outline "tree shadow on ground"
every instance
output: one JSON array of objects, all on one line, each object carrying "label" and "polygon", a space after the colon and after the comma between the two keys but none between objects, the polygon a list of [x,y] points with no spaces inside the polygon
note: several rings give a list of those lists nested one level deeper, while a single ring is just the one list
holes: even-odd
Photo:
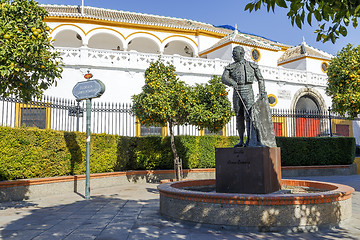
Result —
[{"label": "tree shadow on ground", "polygon": [[77,141],[76,137],[77,135],[73,132],[64,132],[64,137],[66,144],[67,147],[71,155],[71,161],[70,159],[71,164],[70,169],[70,175],[74,175],[75,173],[75,169],[78,168],[77,164],[81,163],[82,159],[82,154],[81,149]]},{"label": "tree shadow on ground", "polygon": [[0,203],[4,202],[15,201],[21,201],[26,200],[30,197],[28,196],[30,181],[28,180],[16,180],[12,182],[14,182],[18,181],[19,185],[19,186],[0,187]]},{"label": "tree shadow on ground", "polygon": [[[210,225],[172,220],[166,217],[161,216],[159,212],[159,199],[130,200],[120,196],[124,193],[115,193],[105,196],[97,196],[93,197],[89,200],[81,200],[66,204],[53,205],[48,207],[28,209],[29,214],[17,220],[12,221],[0,227],[0,239],[19,239],[23,240],[32,239],[36,240],[43,239],[119,239],[207,239],[298,239],[302,240],[309,239],[358,239],[352,233],[345,229],[340,228],[312,233],[284,233],[280,232],[274,233],[242,232],[238,230],[219,225]],[[154,192],[156,188],[148,188],[143,191]]]}]

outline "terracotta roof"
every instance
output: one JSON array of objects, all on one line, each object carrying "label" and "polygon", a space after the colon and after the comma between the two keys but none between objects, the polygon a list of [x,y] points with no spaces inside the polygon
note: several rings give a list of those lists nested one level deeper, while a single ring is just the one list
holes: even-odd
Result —
[{"label": "terracotta roof", "polygon": [[[224,34],[228,34],[231,30],[220,28],[214,27],[213,25],[192,20],[170,17],[139,13],[117,10],[113,10],[93,7],[85,6],[84,10],[86,19],[87,18],[106,20],[138,24],[151,25],[184,29],[194,30],[199,29]],[[49,16],[70,17],[85,17],[81,15],[81,9],[79,6],[65,5],[40,5],[44,8],[49,12]]]},{"label": "terracotta roof", "polygon": [[[113,10],[93,7],[85,6],[84,10],[86,19],[87,18],[97,19],[138,24],[167,27],[191,30],[203,30],[226,35],[230,34],[234,31],[228,29],[214,26],[210,24],[186,19],[170,17],[139,13],[117,10]],[[44,5],[40,5],[49,12],[49,16],[68,17],[75,17],[82,18],[80,6],[64,5]],[[285,47],[291,47],[288,45],[277,42],[255,35],[240,33],[236,39],[239,43],[246,42],[255,46],[261,46],[265,47],[269,45],[274,45],[270,48],[276,48],[276,46]]]},{"label": "terracotta roof", "polygon": [[298,59],[298,58],[307,57],[313,57],[322,59],[326,60],[330,60],[333,56],[332,55],[308,45],[304,42],[303,41],[300,45],[287,49],[283,55],[279,58],[278,63],[279,64]]}]

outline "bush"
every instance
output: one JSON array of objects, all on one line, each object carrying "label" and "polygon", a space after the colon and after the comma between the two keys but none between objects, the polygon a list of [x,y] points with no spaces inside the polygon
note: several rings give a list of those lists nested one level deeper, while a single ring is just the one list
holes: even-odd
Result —
[{"label": "bush", "polygon": [[323,165],[336,165],[349,164],[353,163],[355,155],[355,139],[350,137],[329,137],[307,138],[295,137],[291,138],[281,137],[276,137],[277,146],[281,148],[281,160],[282,166],[300,166]]},{"label": "bush", "polygon": [[[64,132],[24,128],[17,129],[6,127],[0,127],[0,180],[20,179],[84,174],[86,169],[86,133],[72,132]],[[173,169],[173,157],[170,145],[170,139],[158,136],[144,137],[130,137],[102,134],[92,134],[91,141],[91,173],[111,172],[116,171],[152,169]],[[276,143],[281,147],[282,166],[352,164],[355,153],[355,139],[342,137],[326,138],[279,138]],[[179,156],[183,162],[183,168],[215,168],[215,148],[232,147],[239,141],[238,137],[224,137],[216,135],[210,136],[176,136],[175,141]]]}]

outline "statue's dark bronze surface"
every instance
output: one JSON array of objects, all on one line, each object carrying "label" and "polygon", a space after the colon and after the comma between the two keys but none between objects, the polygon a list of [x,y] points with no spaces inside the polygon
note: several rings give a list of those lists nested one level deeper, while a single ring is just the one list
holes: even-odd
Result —
[{"label": "statue's dark bronze surface", "polygon": [[[225,84],[234,88],[233,100],[233,104],[236,115],[237,128],[240,138],[240,142],[235,147],[251,146],[249,147],[261,146],[276,147],[274,129],[273,125],[263,77],[257,64],[248,61],[244,59],[245,52],[242,46],[238,46],[233,49],[233,58],[235,62],[227,66],[224,71],[222,77],[222,82]],[[260,97],[255,102],[252,84],[257,80],[258,82]],[[246,126],[247,139],[244,144],[244,136],[245,128]]]}]

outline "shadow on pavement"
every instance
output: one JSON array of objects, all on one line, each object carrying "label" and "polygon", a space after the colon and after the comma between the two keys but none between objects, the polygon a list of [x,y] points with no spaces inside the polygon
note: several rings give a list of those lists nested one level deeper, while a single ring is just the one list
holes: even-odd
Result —
[{"label": "shadow on pavement", "polygon": [[172,220],[159,215],[159,199],[143,200],[125,200],[120,198],[112,197],[98,196],[88,200],[82,200],[69,204],[65,204],[48,207],[32,209],[29,215],[24,216],[20,219],[11,222],[5,226],[0,226],[0,239],[19,239],[24,240],[31,239],[35,240],[46,239],[118,239],[212,239],[344,239],[357,239],[356,237],[352,237],[351,233],[344,229],[336,229],[311,233],[253,233],[249,232],[243,233],[235,229],[222,226],[206,225]]},{"label": "shadow on pavement", "polygon": [[[46,239],[96,239],[100,240],[123,239],[160,239],[164,240],[179,239],[269,239],[298,239],[302,240],[309,239],[359,239],[360,231],[357,226],[359,222],[356,211],[359,199],[353,202],[353,218],[349,220],[349,224],[343,224],[344,228],[340,227],[316,232],[304,233],[297,233],[275,232],[270,233],[248,232],[242,232],[237,229],[218,225],[218,226],[187,222],[174,220],[161,216],[159,212],[159,199],[152,194],[157,194],[157,189],[148,186],[134,185],[129,191],[124,188],[119,193],[114,189],[103,192],[104,195],[95,196],[88,200],[81,200],[66,204],[59,204],[47,202],[48,207],[40,207],[33,203],[24,201],[4,203],[0,204],[0,239],[19,239],[24,240],[31,239],[35,240]],[[322,181],[330,181],[348,185],[357,188],[360,184],[358,176],[344,178],[340,177],[334,178],[310,179]],[[11,216],[4,213],[13,212]],[[59,198],[68,197],[60,195]]]}]

